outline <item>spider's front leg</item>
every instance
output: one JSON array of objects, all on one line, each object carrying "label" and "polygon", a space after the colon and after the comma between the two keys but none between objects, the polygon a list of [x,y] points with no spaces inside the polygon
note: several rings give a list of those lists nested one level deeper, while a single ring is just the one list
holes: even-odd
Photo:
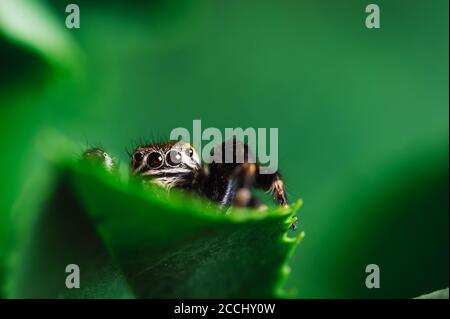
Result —
[{"label": "spider's front leg", "polygon": [[256,165],[252,163],[243,163],[243,164],[235,168],[235,170],[229,179],[229,185],[235,188],[226,193],[231,193],[233,197],[231,202],[234,206],[239,207],[260,208],[262,205],[262,203],[254,197],[251,191],[255,181]]},{"label": "spider's front leg", "polygon": [[204,174],[204,183],[202,183],[205,196],[211,200],[219,203],[222,208],[231,206],[255,208],[259,209],[263,204],[253,196],[251,190],[254,184],[256,171],[255,164],[245,163],[241,164],[211,163],[207,168],[207,174]]}]

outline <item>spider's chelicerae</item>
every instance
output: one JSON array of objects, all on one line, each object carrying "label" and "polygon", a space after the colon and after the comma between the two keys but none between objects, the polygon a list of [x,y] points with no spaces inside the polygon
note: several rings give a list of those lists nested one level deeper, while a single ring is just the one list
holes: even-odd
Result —
[{"label": "spider's chelicerae", "polygon": [[[187,142],[164,142],[145,145],[137,147],[131,155],[130,169],[132,174],[146,182],[156,183],[168,189],[173,188],[194,192],[215,202],[224,207],[232,206],[254,208],[263,210],[267,207],[251,193],[253,188],[258,188],[272,193],[275,201],[281,206],[287,207],[288,205],[284,182],[279,172],[263,174],[255,160],[254,156],[246,144],[234,140],[224,142],[221,146],[217,147],[211,155],[216,159],[222,158],[221,162],[216,160],[209,164],[202,163],[197,151]],[[84,152],[84,158],[101,162],[109,170],[114,164],[111,157],[105,152],[97,148]],[[232,152],[233,156],[232,160],[226,162],[226,152]]]}]

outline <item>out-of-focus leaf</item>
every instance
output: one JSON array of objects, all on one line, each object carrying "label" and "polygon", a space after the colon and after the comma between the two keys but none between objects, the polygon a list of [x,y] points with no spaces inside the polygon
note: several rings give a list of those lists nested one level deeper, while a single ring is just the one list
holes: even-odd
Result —
[{"label": "out-of-focus leaf", "polygon": [[47,60],[54,64],[61,65],[72,65],[76,63],[75,60],[79,50],[68,34],[63,21],[58,21],[40,1],[30,0],[2,0],[0,3],[0,35],[2,34],[12,41],[29,48],[40,54]]},{"label": "out-of-focus leaf", "polygon": [[[228,215],[224,215],[204,202],[186,195],[173,192],[169,195],[159,188],[143,189],[140,185],[125,182],[118,177],[72,162],[63,161],[53,165],[53,181],[48,180],[40,189],[47,187],[48,195],[34,214],[24,211],[17,214],[24,216],[34,216],[20,232],[30,234],[18,246],[11,267],[7,292],[10,297],[70,298],[75,297],[139,297],[144,298],[185,297],[276,297],[282,294],[281,285],[288,271],[286,263],[302,235],[290,239],[286,234],[300,202],[292,209],[278,209],[264,213],[248,211],[234,211]],[[67,289],[65,285],[65,267],[69,264],[78,264],[81,271],[81,289]]]}]

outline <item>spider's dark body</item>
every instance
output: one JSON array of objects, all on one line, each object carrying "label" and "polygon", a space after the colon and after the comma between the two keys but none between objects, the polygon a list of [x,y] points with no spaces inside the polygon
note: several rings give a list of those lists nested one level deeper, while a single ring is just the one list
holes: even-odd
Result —
[{"label": "spider's dark body", "polygon": [[[173,188],[194,192],[213,201],[218,203],[223,207],[232,206],[264,209],[265,207],[251,192],[253,188],[259,188],[272,193],[276,202],[282,206],[288,206],[284,183],[281,176],[278,172],[265,174],[260,170],[254,156],[246,144],[232,140],[225,142],[210,155],[215,159],[209,164],[202,163],[197,151],[187,142],[166,142],[150,144],[137,147],[131,155],[130,167],[132,174],[146,182],[158,184],[168,189]],[[105,158],[106,153],[98,149],[86,151]]]}]

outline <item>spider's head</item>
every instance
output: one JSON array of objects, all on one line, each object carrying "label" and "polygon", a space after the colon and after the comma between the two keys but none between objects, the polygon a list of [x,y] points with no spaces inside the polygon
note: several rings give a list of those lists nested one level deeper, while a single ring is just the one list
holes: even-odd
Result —
[{"label": "spider's head", "polygon": [[189,184],[201,168],[201,160],[194,148],[188,143],[182,141],[180,142],[166,142],[147,145],[139,147],[132,153],[131,166],[132,174],[151,181],[164,187],[169,188]]}]

